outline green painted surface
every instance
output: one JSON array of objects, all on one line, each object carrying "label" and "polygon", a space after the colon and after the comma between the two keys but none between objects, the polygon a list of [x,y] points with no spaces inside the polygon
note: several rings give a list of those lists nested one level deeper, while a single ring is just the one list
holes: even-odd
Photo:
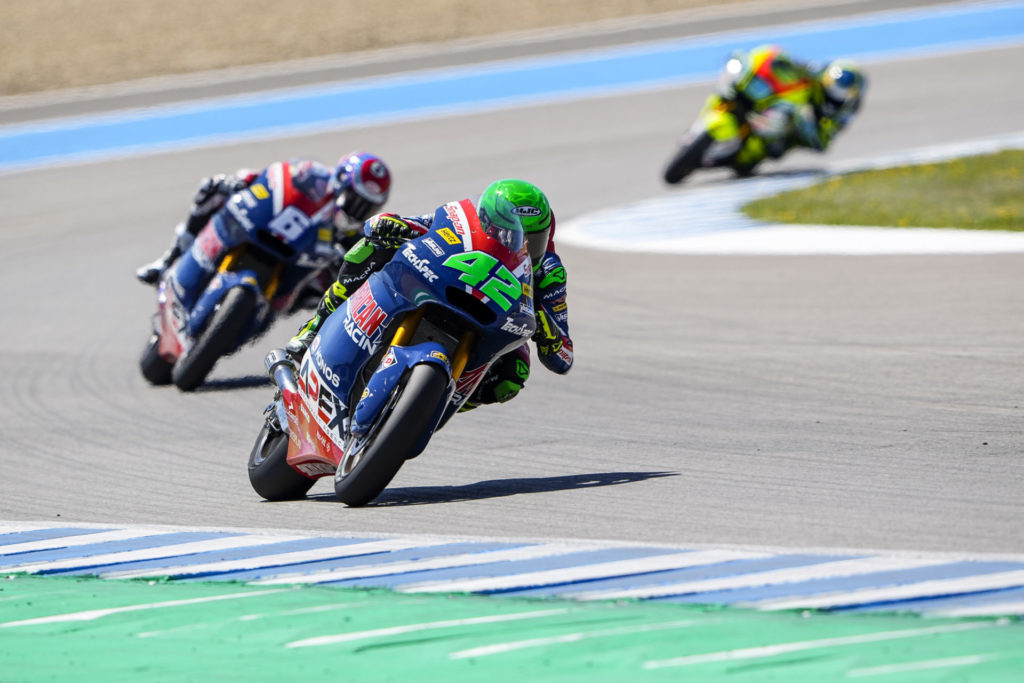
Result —
[{"label": "green painted surface", "polygon": [[902,616],[772,613],[653,603],[587,603],[464,596],[409,595],[318,586],[266,587],[220,582],[203,583],[124,581],[15,575],[0,579],[0,683],[47,681],[515,681],[819,681],[840,680],[899,681],[1020,681],[1024,665],[1024,623],[1007,619],[952,620]]}]

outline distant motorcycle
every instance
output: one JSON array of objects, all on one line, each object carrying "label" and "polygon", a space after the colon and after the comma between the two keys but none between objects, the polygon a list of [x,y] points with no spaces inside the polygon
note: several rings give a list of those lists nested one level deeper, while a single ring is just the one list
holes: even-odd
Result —
[{"label": "distant motorcycle", "polygon": [[[790,146],[783,142],[790,126],[789,118],[778,111],[756,111],[754,103],[773,96],[772,86],[754,71],[745,54],[737,52],[727,63],[719,79],[716,93],[709,96],[692,126],[682,138],[677,151],[665,167],[663,176],[666,183],[675,185],[699,168],[730,168],[739,176],[748,176],[765,157],[779,158]],[[783,145],[765,149],[751,158],[741,153],[751,137],[778,138]]]},{"label": "distant motorcycle", "polygon": [[[142,375],[154,386],[172,383],[185,392],[200,386],[219,359],[234,352],[267,330],[278,313],[292,309],[305,288],[339,257],[330,235],[323,234],[302,211],[275,203],[276,188],[261,175],[249,188],[237,193],[197,236],[195,245],[166,270],[158,285],[157,310],[153,318],[153,331],[139,361]],[[181,280],[201,278],[202,261],[211,264],[227,245],[234,245],[219,261],[214,275],[198,294],[188,296]]]},{"label": "distant motorcycle", "polygon": [[532,295],[532,270],[521,232],[497,237],[485,233],[470,199],[440,206],[429,232],[404,244],[392,259],[328,318],[298,365],[280,349],[269,352],[266,367],[278,389],[248,460],[249,479],[256,493],[269,500],[302,498],[319,477],[334,475],[336,497],[350,506],[363,505],[377,497],[407,460],[421,454],[431,438],[467,400],[495,359],[527,341],[536,329]]}]

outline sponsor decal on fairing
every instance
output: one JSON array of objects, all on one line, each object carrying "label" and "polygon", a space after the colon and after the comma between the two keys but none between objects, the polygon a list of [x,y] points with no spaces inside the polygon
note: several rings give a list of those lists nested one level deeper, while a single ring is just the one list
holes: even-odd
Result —
[{"label": "sponsor decal on fairing", "polygon": [[452,245],[458,245],[462,243],[462,240],[453,232],[448,228],[442,228],[438,230],[438,234],[448,243]]},{"label": "sponsor decal on fairing", "polygon": [[242,203],[246,205],[247,209],[252,209],[258,206],[258,201],[252,194],[248,193],[241,193],[239,196]]},{"label": "sponsor decal on fairing", "polygon": [[501,328],[502,330],[523,337],[531,336],[532,332],[527,324],[519,325],[515,324],[512,319],[507,318]]},{"label": "sponsor decal on fairing", "polygon": [[411,243],[407,243],[403,249],[402,254],[406,261],[430,283],[434,283],[439,277],[430,267],[428,257],[420,258],[415,255],[415,245]]},{"label": "sponsor decal on fairing", "polygon": [[445,204],[445,211],[446,215],[452,223],[455,232],[461,235],[465,235],[466,231],[466,224],[464,221],[464,215],[460,210],[460,208],[457,203],[453,202]]},{"label": "sponsor decal on fairing", "polygon": [[424,238],[422,242],[434,255],[439,257],[444,255],[444,251],[433,239],[429,238]]},{"label": "sponsor decal on fairing", "polygon": [[343,326],[350,338],[362,349],[370,353],[375,352],[382,338],[382,332],[381,327],[388,318],[387,312],[381,308],[374,298],[370,287],[366,285],[358,289],[349,301],[346,315]]},{"label": "sponsor decal on fairing", "polygon": [[340,385],[340,378],[326,362],[319,349],[312,353],[316,367],[320,375],[330,383],[336,390]]},{"label": "sponsor decal on fairing", "polygon": [[[299,386],[302,393],[302,402],[312,415],[314,421],[319,428],[313,436],[327,449],[322,433],[327,435],[334,444],[340,448],[344,446],[343,420],[345,413],[345,406],[334,392],[330,389],[331,380],[321,373],[320,366],[329,369],[318,350],[307,354],[300,368],[300,377]],[[310,355],[314,356],[314,361],[310,362]],[[332,374],[336,383],[337,378]]]},{"label": "sponsor decal on fairing", "polygon": [[254,224],[247,214],[247,210],[242,204],[241,195],[235,195],[226,205],[227,211],[245,230],[250,231],[254,229]]},{"label": "sponsor decal on fairing", "polygon": [[336,467],[320,461],[309,461],[311,462],[300,463],[295,465],[296,469],[310,477],[330,476],[335,474]]}]

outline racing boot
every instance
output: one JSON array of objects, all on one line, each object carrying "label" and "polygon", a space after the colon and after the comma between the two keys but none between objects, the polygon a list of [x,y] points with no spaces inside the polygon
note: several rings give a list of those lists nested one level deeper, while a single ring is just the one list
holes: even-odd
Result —
[{"label": "racing boot", "polygon": [[523,389],[530,374],[530,362],[529,352],[525,345],[500,357],[488,370],[484,378],[458,412],[467,412],[479,406],[510,401]]},{"label": "racing boot", "polygon": [[349,298],[350,293],[341,282],[336,281],[325,293],[316,307],[317,313],[303,325],[298,332],[287,344],[285,348],[286,352],[297,362],[302,358],[327,318],[331,314]]},{"label": "racing boot", "polygon": [[142,283],[150,285],[156,285],[164,273],[178,258],[183,253],[190,248],[195,238],[186,228],[185,223],[179,223],[175,231],[175,240],[171,247],[158,259],[137,269],[136,276]]}]

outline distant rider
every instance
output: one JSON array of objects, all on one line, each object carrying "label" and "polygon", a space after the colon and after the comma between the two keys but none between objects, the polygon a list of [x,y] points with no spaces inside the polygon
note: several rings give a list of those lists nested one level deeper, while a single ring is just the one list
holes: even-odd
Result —
[{"label": "distant rider", "polygon": [[[371,154],[354,152],[344,156],[333,170],[314,160],[295,160],[273,163],[261,172],[240,171],[234,176],[220,175],[205,179],[196,193],[189,218],[177,227],[175,242],[167,252],[153,263],[139,269],[137,276],[143,283],[156,284],[168,267],[185,255],[173,276],[182,303],[189,309],[226,252],[246,239],[244,226],[248,218],[247,207],[273,197],[273,212],[266,221],[268,226],[280,223],[277,229],[286,230],[300,222],[320,233],[320,253],[328,263],[338,263],[342,250],[358,240],[362,221],[380,209],[388,198],[391,180],[390,171],[381,159]],[[330,280],[322,281],[324,267],[306,269],[307,275],[294,289],[296,298],[308,287],[312,287],[312,302],[318,301],[320,293]],[[292,307],[304,302],[294,301]]]},{"label": "distant rider", "polygon": [[225,205],[231,196],[248,188],[260,177],[268,182],[279,176],[287,189],[284,195],[286,199],[274,214],[279,215],[287,206],[294,206],[310,219],[331,230],[335,242],[347,247],[356,240],[363,221],[381,208],[386,201],[390,190],[390,171],[381,159],[371,154],[353,152],[343,156],[333,171],[318,161],[299,159],[272,164],[260,172],[242,168],[233,175],[220,174],[204,179],[196,192],[188,218],[176,227],[175,240],[167,251],[153,262],[139,268],[136,274],[139,280],[155,286],[167,268],[192,247],[197,235]]},{"label": "distant rider", "polygon": [[[568,372],[573,362],[573,346],[569,336],[566,297],[566,271],[554,247],[555,218],[547,198],[539,188],[523,180],[507,179],[498,181],[487,187],[476,204],[485,207],[497,197],[505,197],[514,207],[526,234],[527,246],[533,265],[534,299],[537,330],[533,337],[541,363],[551,371],[561,374]],[[294,358],[303,354],[329,315],[344,303],[371,275],[386,264],[404,242],[426,233],[433,223],[434,213],[412,217],[383,212],[369,219],[364,228],[366,237],[346,253],[335,283],[325,292],[317,309],[317,314],[305,324],[286,347]],[[517,395],[529,377],[530,359],[528,345],[524,344],[495,361],[478,387],[464,405],[463,411],[480,405],[508,401]]]},{"label": "distant rider", "polygon": [[735,102],[751,127],[752,133],[737,152],[734,165],[740,173],[749,172],[766,157],[779,158],[792,147],[804,147],[820,152],[828,148],[837,133],[847,125],[859,109],[868,81],[857,64],[847,59],[836,59],[819,68],[793,58],[776,45],[766,45],[755,48],[748,53],[736,52],[727,63],[719,85],[719,92],[710,97],[706,107],[718,106],[727,101]]}]

